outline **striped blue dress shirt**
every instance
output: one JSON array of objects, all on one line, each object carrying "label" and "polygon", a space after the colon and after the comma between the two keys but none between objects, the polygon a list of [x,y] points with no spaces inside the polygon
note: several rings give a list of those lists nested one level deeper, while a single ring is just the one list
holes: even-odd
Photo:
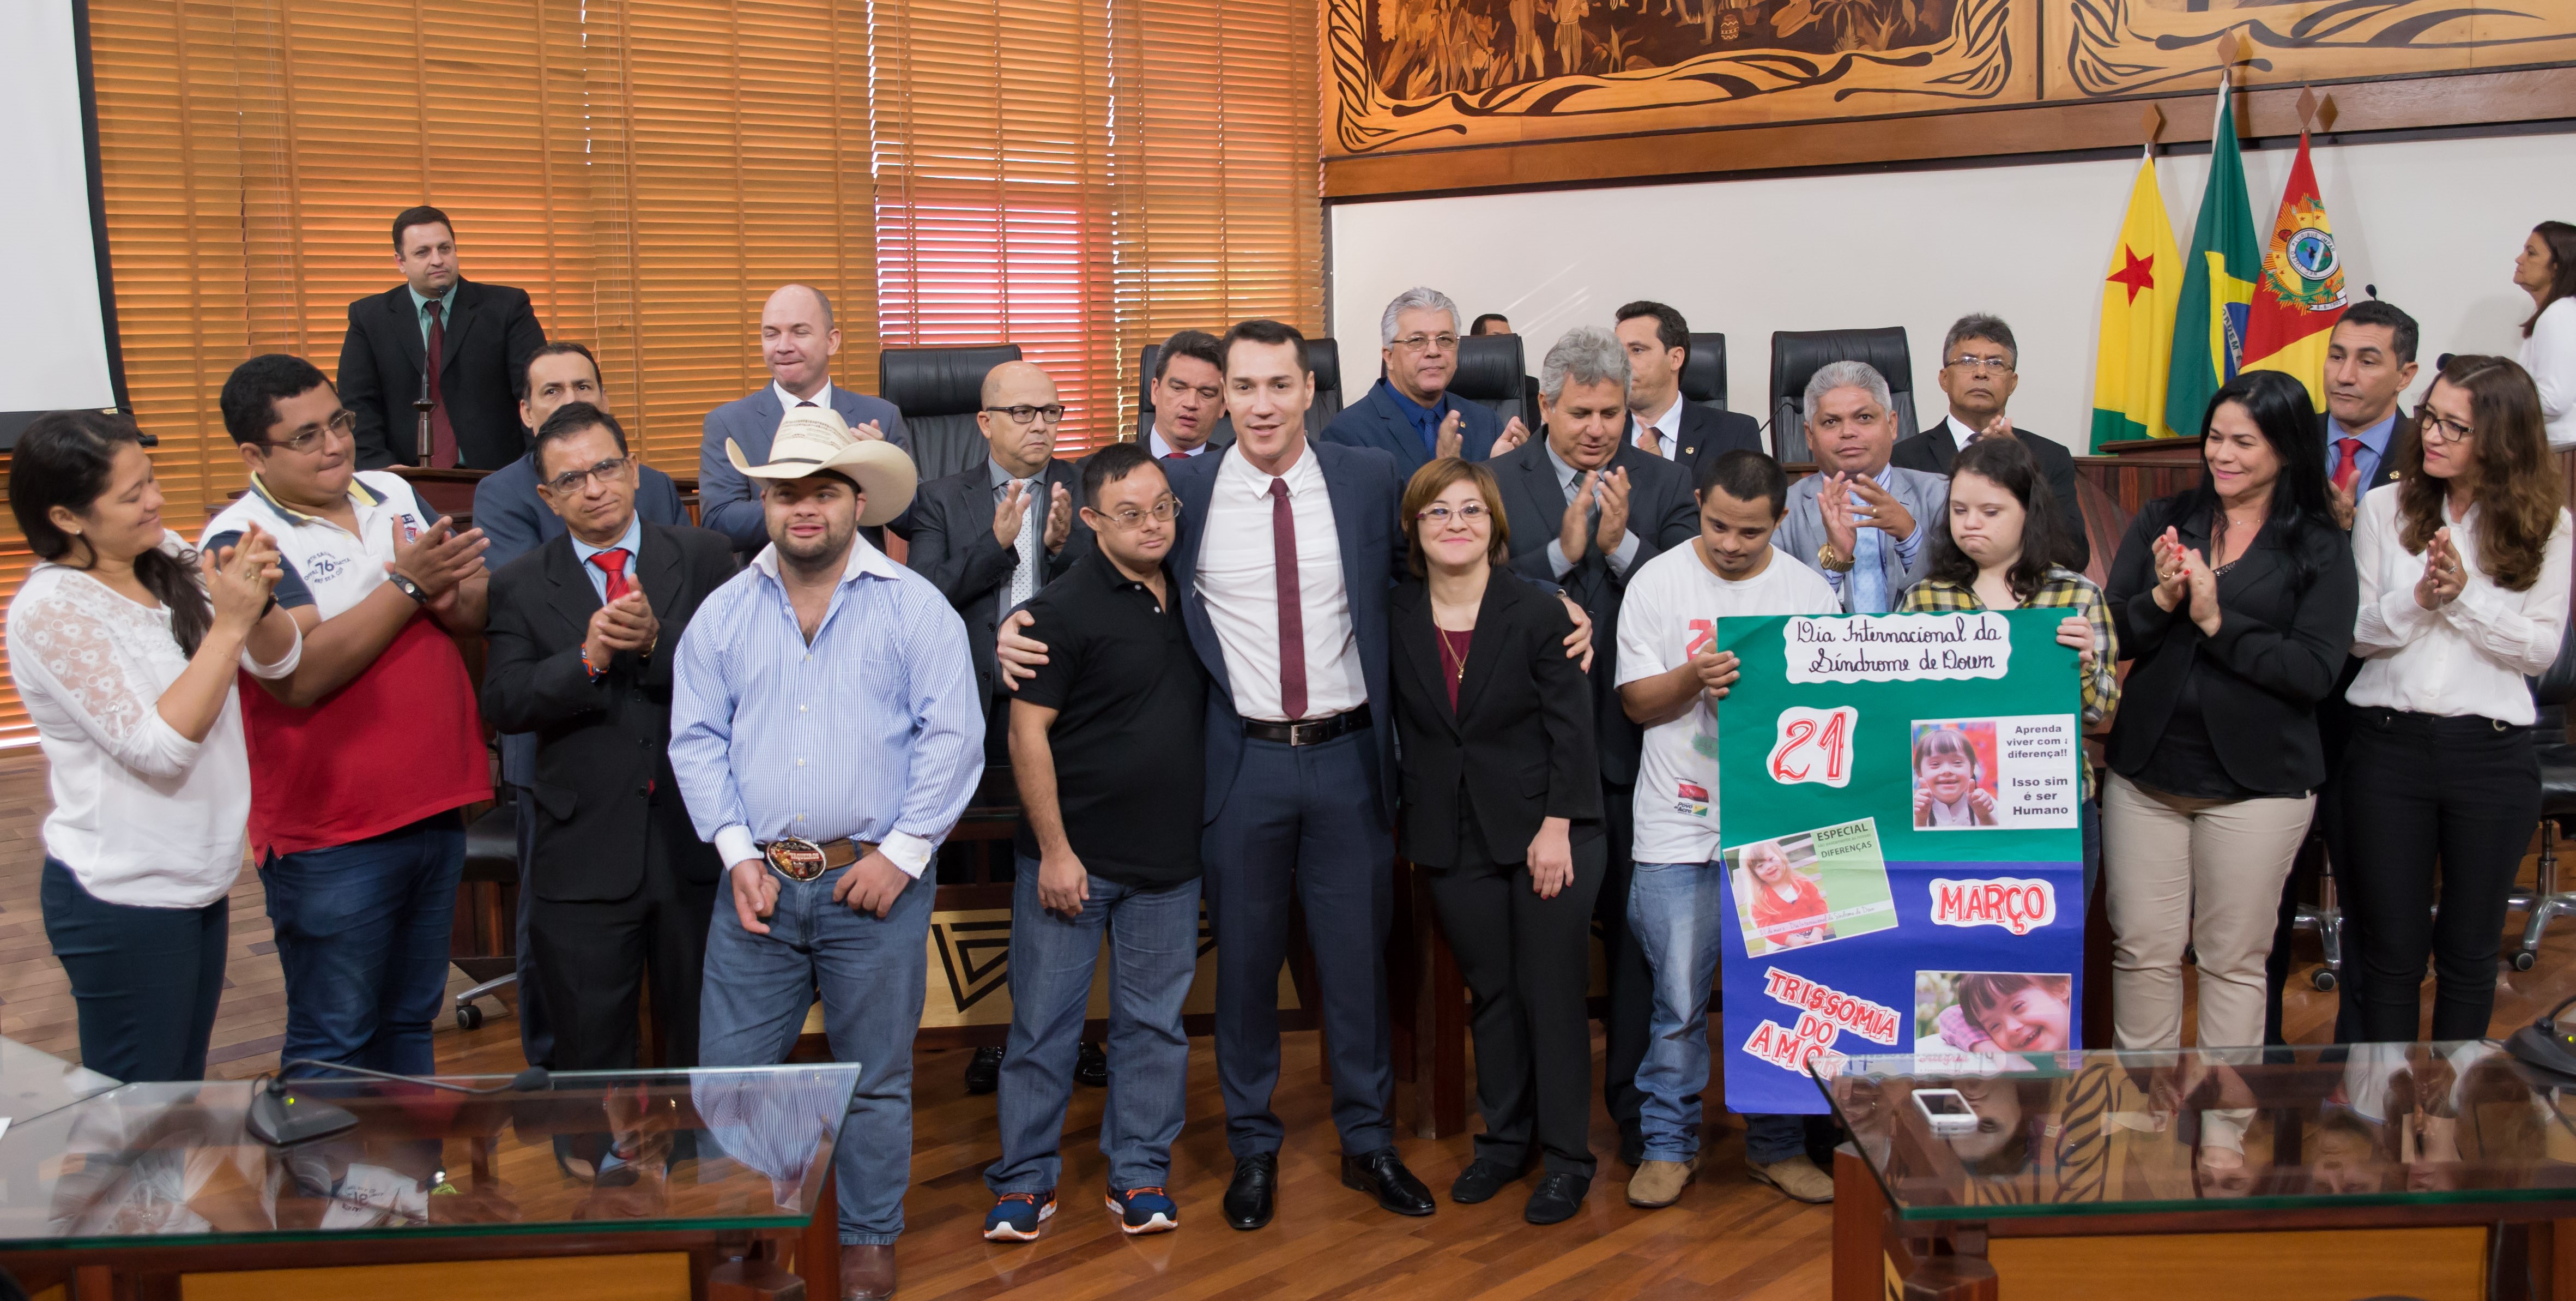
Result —
[{"label": "striped blue dress shirt", "polygon": [[775,547],[764,548],[751,565],[707,597],[690,621],[675,659],[669,755],[696,828],[730,864],[761,856],[756,845],[791,836],[819,843],[845,838],[878,843],[887,859],[917,879],[966,806],[983,770],[984,726],[964,624],[931,582],[897,565],[859,536],[811,646],[806,643],[778,573]]}]

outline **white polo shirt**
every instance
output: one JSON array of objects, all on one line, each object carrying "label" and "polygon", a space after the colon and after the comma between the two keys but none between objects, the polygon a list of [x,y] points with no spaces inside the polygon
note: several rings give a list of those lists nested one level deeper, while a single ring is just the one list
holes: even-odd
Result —
[{"label": "white polo shirt", "polygon": [[208,523],[199,547],[230,545],[255,520],[276,539],[286,573],[274,589],[281,606],[315,605],[325,621],[353,607],[388,579],[385,566],[394,560],[397,531],[405,542],[415,539],[436,520],[420,503],[410,484],[388,471],[358,471],[348,491],[359,527],[355,536],[332,521],[300,512],[277,501],[255,473],[246,492]]}]

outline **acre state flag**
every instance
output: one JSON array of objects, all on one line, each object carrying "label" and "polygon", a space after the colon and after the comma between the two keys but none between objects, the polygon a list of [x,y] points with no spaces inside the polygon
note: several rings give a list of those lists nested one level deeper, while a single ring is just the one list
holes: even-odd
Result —
[{"label": "acre state flag", "polygon": [[2150,154],[2139,169],[2102,286],[2092,417],[2092,447],[2098,452],[2106,442],[2162,436],[2175,321],[2184,266],[2167,216]]},{"label": "acre state flag", "polygon": [[2171,436],[2198,437],[2207,406],[2219,387],[2236,376],[2243,353],[2243,331],[2263,259],[2253,226],[2226,76],[2222,73],[2208,178],[2203,193],[2175,320],[2165,420]]},{"label": "acre state flag", "polygon": [[2308,391],[2313,405],[2323,411],[2322,370],[2331,329],[2343,312],[2348,298],[2335,240],[2313,176],[2308,135],[2304,133],[2275,218],[2246,323],[2241,370],[2275,370],[2299,380]]}]

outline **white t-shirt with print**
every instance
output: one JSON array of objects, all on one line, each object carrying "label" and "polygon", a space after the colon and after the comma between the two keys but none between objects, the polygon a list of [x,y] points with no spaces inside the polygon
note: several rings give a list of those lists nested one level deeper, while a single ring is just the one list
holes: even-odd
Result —
[{"label": "white t-shirt with print", "polygon": [[[1719,617],[1838,613],[1841,601],[1820,575],[1776,549],[1761,573],[1742,582],[1720,579],[1700,558],[1696,543],[1669,549],[1637,568],[1628,581],[1617,628],[1620,686],[1679,668],[1714,639]],[[1700,863],[1716,858],[1720,843],[1718,804],[1719,769],[1716,709],[1704,697],[1681,717],[1646,730],[1634,799],[1633,861],[1641,863]]]}]

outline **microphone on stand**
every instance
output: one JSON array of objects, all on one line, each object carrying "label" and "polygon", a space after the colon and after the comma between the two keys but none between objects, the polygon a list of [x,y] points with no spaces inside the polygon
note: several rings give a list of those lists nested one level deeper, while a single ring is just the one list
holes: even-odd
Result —
[{"label": "microphone on stand", "polygon": [[[246,1129],[255,1138],[271,1146],[286,1147],[330,1137],[356,1127],[356,1117],[342,1107],[297,1093],[294,1083],[272,1074],[259,1082],[246,1117]],[[281,1063],[280,1071],[303,1066],[476,1096],[549,1090],[552,1086],[550,1072],[540,1067],[523,1070],[501,1085],[477,1088],[425,1077],[410,1076],[306,1059]]]},{"label": "microphone on stand", "polygon": [[417,467],[427,468],[432,464],[433,445],[432,414],[435,404],[430,388],[428,368],[425,362],[422,372],[420,390],[413,404],[417,413],[415,463]]}]

